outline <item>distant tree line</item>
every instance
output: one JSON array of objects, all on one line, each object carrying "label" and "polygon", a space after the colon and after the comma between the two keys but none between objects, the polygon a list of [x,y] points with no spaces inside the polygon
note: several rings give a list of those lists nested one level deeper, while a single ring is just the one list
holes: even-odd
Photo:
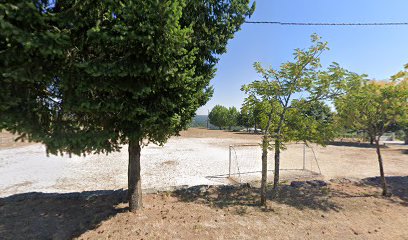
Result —
[{"label": "distant tree line", "polygon": [[233,126],[239,126],[238,121],[240,113],[238,111],[235,107],[232,107],[228,108],[224,106],[220,105],[216,105],[211,111],[209,114],[208,119],[209,117],[209,122],[220,129],[224,129],[229,128],[227,129],[231,130]]},{"label": "distant tree line", "polygon": [[227,108],[227,107],[221,105],[217,105],[213,108],[209,114],[208,119],[209,119],[209,123],[215,126],[220,129],[226,129],[231,130],[235,127],[246,128],[247,132],[251,130],[255,132],[260,128],[261,117],[260,113],[261,113],[259,106],[252,106],[244,104],[239,112],[236,107],[231,107]]}]

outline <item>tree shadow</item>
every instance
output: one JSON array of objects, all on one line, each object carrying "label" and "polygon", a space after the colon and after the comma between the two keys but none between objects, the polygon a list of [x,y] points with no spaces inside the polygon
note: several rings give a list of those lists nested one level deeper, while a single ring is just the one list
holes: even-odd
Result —
[{"label": "tree shadow", "polygon": [[405,149],[401,150],[401,153],[404,154],[408,154],[408,149]]},{"label": "tree shadow", "polygon": [[4,198],[0,198],[0,239],[71,239],[80,235],[88,230],[96,228],[101,222],[125,210],[123,209],[117,210],[115,206],[124,201],[126,196],[126,191],[122,190],[101,190],[97,191],[78,192],[62,194],[56,193],[40,193],[36,192],[12,195]]},{"label": "tree shadow", "polygon": [[284,185],[279,188],[277,197],[270,200],[274,201],[291,206],[301,210],[306,209],[319,210],[328,211],[332,210],[336,211],[340,211],[341,207],[334,203],[331,199],[332,193],[328,187],[320,187],[308,186],[299,188],[295,188],[289,185]]},{"label": "tree shadow", "polygon": [[[196,186],[184,189],[180,189],[174,192],[174,196],[183,201],[200,203],[219,208],[222,208],[234,206],[260,206],[260,189],[252,187],[247,184],[242,184],[240,185],[207,186],[207,185]],[[288,185],[282,185],[277,196],[273,198],[272,191],[267,192],[267,197],[270,201],[288,205],[300,209],[310,209],[327,211],[332,210],[339,211],[340,207],[330,200],[330,191],[325,187],[309,187],[295,188]]]},{"label": "tree shadow", "polygon": [[[403,205],[408,206],[408,176],[388,176],[390,177],[386,177],[386,181],[389,188],[389,192],[394,196],[400,199],[401,200]],[[381,186],[380,181],[380,177],[372,177],[368,178],[362,179],[362,184],[365,184],[371,186],[379,187]],[[390,201],[394,200],[391,198],[389,198]]]},{"label": "tree shadow", "polygon": [[[331,141],[333,142],[329,142],[328,145],[337,146],[355,147],[364,148],[376,148],[376,146],[375,144],[371,145],[370,143],[362,142],[347,142],[335,141]],[[380,148],[388,148],[388,146],[384,145],[380,145]]]},{"label": "tree shadow", "polygon": [[246,132],[233,132],[234,134],[243,135],[261,135],[262,133],[263,132],[258,132],[256,133],[252,132],[248,132],[244,131]]}]

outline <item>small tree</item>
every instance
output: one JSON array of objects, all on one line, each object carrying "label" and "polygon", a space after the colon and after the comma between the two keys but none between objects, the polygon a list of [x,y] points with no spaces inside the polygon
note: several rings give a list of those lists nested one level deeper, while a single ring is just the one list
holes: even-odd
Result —
[{"label": "small tree", "polygon": [[215,105],[209,114],[208,119],[209,117],[209,122],[215,126],[219,127],[220,130],[225,127],[228,126],[228,117],[229,113],[228,108],[225,107],[220,105]]},{"label": "small tree", "polygon": [[388,129],[400,121],[406,112],[407,111],[408,97],[408,93],[407,89],[393,82],[380,82],[370,81],[359,88],[336,100],[336,107],[338,114],[342,120],[344,125],[355,130],[361,130],[367,132],[371,138],[374,138],[380,171],[381,183],[383,190],[382,194],[385,196],[388,192],[385,176],[380,146],[380,138]]},{"label": "small tree", "polygon": [[186,127],[199,106],[204,105],[213,94],[209,84],[214,75],[218,56],[226,52],[226,45],[254,9],[249,7],[249,0],[216,0],[110,1],[53,1],[11,0],[0,4],[0,128],[20,134],[22,139],[45,143],[48,153],[56,154],[66,152],[75,154],[106,153],[120,150],[122,144],[129,144],[128,187],[129,210],[134,211],[142,207],[140,161],[142,142],[147,140],[161,145],[170,137]]},{"label": "small tree", "polygon": [[276,195],[279,181],[280,157],[280,151],[285,148],[285,143],[292,141],[315,142],[321,144],[335,136],[329,132],[333,131],[330,127],[319,128],[328,124],[325,118],[316,117],[316,113],[323,105],[322,101],[331,99],[343,93],[346,88],[352,86],[352,83],[359,82],[361,77],[355,74],[349,72],[339,67],[335,62],[325,71],[321,70],[319,55],[327,48],[327,43],[320,42],[318,35],[312,35],[312,39],[313,45],[306,50],[296,49],[294,54],[295,62],[289,62],[282,64],[279,70],[275,70],[271,68],[266,69],[262,67],[260,63],[255,63],[254,66],[257,72],[262,76],[262,80],[258,80],[242,87],[244,92],[249,95],[246,100],[258,103],[263,107],[264,118],[263,123],[262,158],[261,205],[266,205],[267,163],[267,153],[270,146],[270,141],[274,141],[274,157],[275,161],[274,182],[273,188]]}]

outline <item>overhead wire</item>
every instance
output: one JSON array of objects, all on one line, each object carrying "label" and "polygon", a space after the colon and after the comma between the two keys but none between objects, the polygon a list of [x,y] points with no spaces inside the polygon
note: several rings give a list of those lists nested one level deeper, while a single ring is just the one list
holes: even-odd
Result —
[{"label": "overhead wire", "polygon": [[408,22],[381,22],[361,23],[342,23],[322,22],[290,22],[270,21],[245,21],[245,23],[252,24],[265,24],[280,25],[285,26],[289,25],[294,26],[401,26],[408,25]]}]

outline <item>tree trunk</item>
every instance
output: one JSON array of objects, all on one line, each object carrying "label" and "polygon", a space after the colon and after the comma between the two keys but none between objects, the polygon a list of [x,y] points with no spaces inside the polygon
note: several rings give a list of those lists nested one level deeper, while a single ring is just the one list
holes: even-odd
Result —
[{"label": "tree trunk", "polygon": [[380,171],[381,184],[383,189],[382,195],[385,196],[389,195],[388,194],[388,191],[385,177],[384,173],[383,162],[380,149],[379,142],[379,138],[381,137],[377,137],[375,141],[376,145],[376,150],[378,158],[379,165]]},{"label": "tree trunk", "polygon": [[374,145],[375,137],[371,136],[369,136],[370,140],[370,145]]},{"label": "tree trunk", "polygon": [[266,206],[266,201],[267,183],[267,160],[268,146],[268,142],[267,135],[265,135],[263,136],[262,145],[262,170],[261,189],[261,206]]},{"label": "tree trunk", "polygon": [[279,181],[280,157],[280,142],[279,135],[275,140],[275,150],[274,159],[275,163],[274,172],[274,181],[273,188],[274,196],[278,195],[277,194]]},{"label": "tree trunk", "polygon": [[406,130],[404,131],[405,135],[405,138],[404,139],[405,145],[408,145],[408,130]]},{"label": "tree trunk", "polygon": [[129,154],[128,177],[128,191],[129,211],[134,212],[142,208],[142,197],[141,180],[140,169],[141,171],[140,163],[141,149],[139,141],[129,140],[129,146],[128,150]]}]

